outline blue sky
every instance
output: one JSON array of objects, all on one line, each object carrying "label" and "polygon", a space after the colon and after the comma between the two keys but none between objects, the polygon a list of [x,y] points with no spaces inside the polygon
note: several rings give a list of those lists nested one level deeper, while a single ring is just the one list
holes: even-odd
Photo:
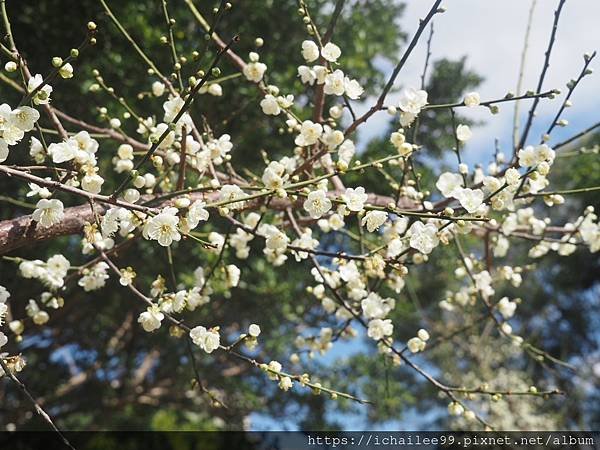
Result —
[{"label": "blue sky", "polygon": [[[516,91],[522,49],[531,0],[447,0],[442,3],[448,11],[435,17],[435,32],[432,45],[433,60],[445,57],[455,59],[467,56],[467,66],[485,78],[479,90],[482,100],[501,98],[509,91]],[[563,9],[544,90],[558,88],[566,95],[566,82],[578,75],[583,64],[583,53],[600,49],[600,29],[597,25],[597,19],[600,15],[600,2],[596,0],[567,1]],[[488,161],[493,152],[495,138],[499,139],[502,147],[508,150],[512,139],[513,103],[502,104],[499,114],[492,116],[486,108],[464,109],[460,112],[476,121],[483,121],[486,125],[474,129],[474,136],[465,149],[466,160],[472,163],[482,160]],[[565,111],[563,117],[569,121],[569,127],[556,129],[551,143],[570,136],[600,120],[600,73],[584,78],[572,97],[573,106]],[[524,90],[535,90],[547,47],[557,0],[537,0],[533,19],[523,85]],[[426,39],[422,39],[398,77],[397,86],[418,86],[426,51]],[[560,105],[563,95],[554,100],[543,100],[540,104],[535,125],[530,134],[530,143],[538,143],[542,130],[546,129]],[[399,20],[401,29],[412,35],[417,27],[419,18],[424,17],[431,6],[431,1],[414,0],[406,2],[405,15]],[[380,136],[386,129],[390,117],[385,113],[378,113],[361,130],[360,142],[367,142],[371,137]],[[382,64],[382,69],[389,73],[399,56],[390,58],[391,64]],[[521,104],[521,116],[524,121],[530,101]],[[386,103],[397,103],[398,94],[391,94]],[[372,99],[357,109],[362,112],[374,103]],[[598,67],[600,56],[590,65]]]}]

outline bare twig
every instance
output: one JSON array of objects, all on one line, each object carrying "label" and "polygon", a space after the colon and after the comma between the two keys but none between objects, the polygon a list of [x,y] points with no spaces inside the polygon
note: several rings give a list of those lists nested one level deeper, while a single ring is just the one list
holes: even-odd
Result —
[{"label": "bare twig", "polygon": [[400,60],[393,71],[390,77],[378,99],[375,105],[364,114],[352,123],[345,131],[345,135],[349,135],[353,133],[359,125],[365,122],[374,114],[381,109],[389,92],[393,86],[398,75],[406,63],[411,54],[428,24],[436,13],[441,12],[439,9],[442,0],[436,0],[425,18],[420,20],[419,26],[416,32]]},{"label": "bare twig", "polygon": [[[522,89],[522,84],[524,77],[529,45],[530,33],[532,25],[534,12],[538,0],[532,0],[529,11],[527,24],[525,34],[524,41],[519,70],[519,74],[516,89],[516,95],[520,97]],[[517,146],[519,139],[519,126],[520,102],[516,101],[514,106],[513,129],[513,147]]]},{"label": "bare twig", "polygon": [[[7,365],[4,360],[0,357],[0,365],[5,373],[21,390],[32,404],[35,410],[52,429],[56,433],[59,435],[64,444],[73,450],[76,450],[63,433],[54,423],[52,419],[46,411],[42,408],[33,395],[26,386],[13,372]],[[5,0],[1,0],[3,4]]]},{"label": "bare twig", "polygon": [[[553,47],[555,42],[558,25],[561,13],[566,0],[559,0],[558,6],[554,14],[554,20],[547,50],[546,49],[544,64],[537,84],[536,92],[540,92],[543,86],[546,74],[550,64],[550,59]],[[522,148],[527,140],[533,121],[537,107],[539,103],[539,98],[535,98],[528,115],[527,121],[520,140],[518,144],[514,149],[513,154],[513,159],[515,158],[518,149]]]}]

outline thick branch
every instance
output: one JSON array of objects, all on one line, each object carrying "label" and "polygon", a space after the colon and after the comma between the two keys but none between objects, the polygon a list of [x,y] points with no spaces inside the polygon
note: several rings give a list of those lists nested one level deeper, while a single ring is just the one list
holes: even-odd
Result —
[{"label": "thick branch", "polygon": [[[0,222],[0,254],[5,254],[18,248],[62,236],[78,234],[82,232],[84,224],[94,222],[94,217],[90,205],[87,203],[79,206],[65,208],[64,217],[59,223],[47,228],[40,227],[37,223],[32,220],[32,216],[28,215]],[[196,192],[190,194],[192,202],[199,199],[209,202],[218,201],[219,192],[204,193]],[[291,206],[291,201],[288,199],[272,198],[268,208],[282,211]],[[368,200],[370,205],[384,206],[394,201],[391,197],[381,196],[370,194]],[[109,204],[94,204],[95,214],[103,214],[110,206]],[[250,210],[259,208],[262,204],[262,200],[247,202],[246,208]],[[155,207],[160,208],[172,204],[174,199],[165,199]],[[399,206],[408,208],[416,206],[410,201],[404,198],[404,204]],[[340,196],[342,192],[330,191],[329,196],[333,198]],[[143,201],[150,202],[152,197],[144,197]],[[303,199],[297,200],[300,204]]]}]

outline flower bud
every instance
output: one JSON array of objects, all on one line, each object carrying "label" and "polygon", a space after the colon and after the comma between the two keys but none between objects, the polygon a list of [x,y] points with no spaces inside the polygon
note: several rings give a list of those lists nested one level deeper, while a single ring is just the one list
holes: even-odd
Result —
[{"label": "flower bud", "polygon": [[16,63],[13,61],[8,61],[5,65],[4,67],[7,72],[11,73],[16,71],[18,67]]}]

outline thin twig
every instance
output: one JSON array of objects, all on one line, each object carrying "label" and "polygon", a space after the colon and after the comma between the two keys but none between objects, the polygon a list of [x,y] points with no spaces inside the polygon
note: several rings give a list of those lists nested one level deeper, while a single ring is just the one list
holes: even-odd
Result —
[{"label": "thin twig", "polygon": [[420,20],[419,26],[416,32],[400,60],[393,71],[390,77],[378,99],[375,105],[364,114],[356,120],[346,129],[345,134],[347,136],[353,133],[359,125],[365,122],[374,114],[381,109],[389,92],[393,86],[398,75],[406,63],[411,54],[428,24],[436,13],[441,12],[439,9],[442,0],[436,0],[425,18]]},{"label": "thin twig", "polygon": [[[76,450],[74,446],[70,443],[63,433],[54,423],[52,419],[46,411],[42,408],[33,395],[26,386],[10,369],[0,356],[0,366],[8,377],[18,386],[32,404],[37,414],[39,414],[48,424],[52,428],[54,432],[58,434],[66,446],[73,450]],[[3,4],[5,0],[1,0]]]},{"label": "thin twig", "polygon": [[[540,92],[543,86],[546,74],[550,64],[550,59],[553,47],[555,42],[558,25],[561,13],[566,0],[559,0],[558,6],[554,14],[554,20],[547,50],[546,49],[544,64],[537,85],[536,92]],[[535,98],[528,115],[527,121],[522,135],[518,145],[513,149],[513,159],[515,158],[518,149],[522,148],[527,140],[533,121],[537,107],[539,103],[539,98]]]},{"label": "thin twig", "polygon": [[[516,95],[520,97],[522,90],[522,85],[524,77],[530,36],[534,13],[537,2],[537,0],[532,0],[529,11],[527,24],[525,34],[524,41],[519,70],[519,74],[516,89]],[[520,101],[515,102],[513,121],[513,147],[516,147],[519,140],[519,125]]]}]

